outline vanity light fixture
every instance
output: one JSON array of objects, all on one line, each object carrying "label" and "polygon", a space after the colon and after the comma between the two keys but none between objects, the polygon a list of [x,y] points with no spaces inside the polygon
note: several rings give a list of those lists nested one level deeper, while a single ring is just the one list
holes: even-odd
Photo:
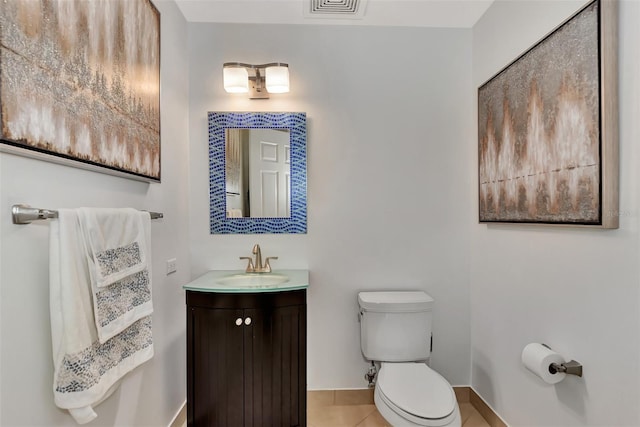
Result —
[{"label": "vanity light fixture", "polygon": [[235,62],[223,63],[223,81],[225,90],[230,93],[249,93],[250,99],[260,99],[269,98],[269,93],[285,93],[289,92],[289,73],[288,64],[284,63],[272,63],[257,65]]}]

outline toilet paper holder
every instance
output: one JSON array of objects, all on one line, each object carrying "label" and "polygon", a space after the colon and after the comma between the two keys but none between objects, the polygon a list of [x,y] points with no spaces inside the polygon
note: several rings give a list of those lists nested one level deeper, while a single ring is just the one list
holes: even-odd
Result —
[{"label": "toilet paper holder", "polygon": [[[548,369],[551,374],[562,373],[569,375],[575,375],[581,377],[583,376],[583,366],[578,362],[574,360],[570,360],[572,361],[561,363],[551,363]],[[551,350],[549,346],[543,343],[541,344]]]}]

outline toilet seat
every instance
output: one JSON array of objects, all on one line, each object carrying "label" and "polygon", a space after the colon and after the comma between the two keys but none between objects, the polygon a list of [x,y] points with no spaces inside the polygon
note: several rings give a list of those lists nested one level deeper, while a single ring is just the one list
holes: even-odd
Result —
[{"label": "toilet seat", "polygon": [[380,398],[391,409],[403,418],[408,420],[418,425],[429,426],[444,426],[450,424],[455,417],[457,402],[452,387],[442,376],[423,363],[382,363],[382,367],[378,374],[376,387]]}]

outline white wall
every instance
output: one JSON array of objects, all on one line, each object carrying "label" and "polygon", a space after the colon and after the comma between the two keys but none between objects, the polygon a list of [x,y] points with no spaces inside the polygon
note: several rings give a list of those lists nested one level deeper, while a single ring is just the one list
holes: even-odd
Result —
[{"label": "white wall", "polygon": [[[154,1],[161,13],[162,37],[161,56],[162,184],[149,184],[7,154],[0,154],[0,263],[1,365],[0,426],[77,426],[67,412],[54,407],[52,387],[53,368],[49,316],[48,271],[48,222],[42,221],[27,225],[11,224],[10,206],[16,203],[25,203],[44,208],[89,206],[122,207],[126,206],[162,212],[166,218],[152,223],[154,330],[155,357],[132,373],[124,380],[119,390],[97,408],[98,418],[89,425],[167,426],[185,399],[185,323],[184,294],[180,286],[189,279],[188,222],[188,100],[188,90],[186,46],[186,23],[174,2]],[[165,259],[177,257],[178,272],[170,276],[165,275]]]},{"label": "white wall", "polygon": [[[209,269],[245,268],[238,256],[249,256],[252,245],[259,242],[265,255],[279,256],[273,268],[307,268],[311,271],[308,295],[308,384],[310,389],[367,387],[363,377],[367,364],[360,354],[356,292],[375,289],[423,289],[436,298],[433,366],[454,384],[470,384],[469,325],[468,227],[474,193],[469,185],[468,142],[472,137],[471,30],[316,26],[189,24],[190,75],[191,259],[194,278]],[[206,117],[208,111],[305,111],[308,117],[308,233],[304,235],[208,235],[208,142]],[[290,64],[291,93],[260,101],[225,93],[222,86],[222,63],[232,61],[259,63],[282,61]]]},{"label": "white wall", "polygon": [[[640,133],[639,109],[640,89],[640,1],[620,1],[620,213],[620,228],[616,230],[598,230],[542,227],[472,225],[471,268],[472,386],[511,426],[562,426],[583,425],[616,426],[640,425],[638,402],[640,398],[639,238],[638,233],[640,213],[638,177],[640,158],[637,138]],[[580,8],[583,1],[496,1],[473,29],[473,83],[476,88]],[[584,365],[584,378],[570,377],[555,386],[546,385],[525,370],[520,361],[521,350],[528,342],[544,342],[568,357],[576,359]],[[472,139],[468,150],[472,157],[470,164],[476,165],[477,142]],[[473,173],[473,192],[477,187],[477,176]]]}]

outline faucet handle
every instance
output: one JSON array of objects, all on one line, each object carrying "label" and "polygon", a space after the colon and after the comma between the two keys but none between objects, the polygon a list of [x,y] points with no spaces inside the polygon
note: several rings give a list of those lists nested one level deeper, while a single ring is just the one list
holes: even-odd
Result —
[{"label": "faucet handle", "polygon": [[255,272],[255,269],[252,258],[250,257],[239,257],[240,261],[241,260],[245,259],[248,260],[248,264],[245,271],[248,273]]},{"label": "faucet handle", "polygon": [[269,272],[271,272],[270,260],[273,259],[277,260],[279,258],[276,256],[272,256],[274,257],[267,257],[265,261],[264,267],[264,271],[268,273]]}]

